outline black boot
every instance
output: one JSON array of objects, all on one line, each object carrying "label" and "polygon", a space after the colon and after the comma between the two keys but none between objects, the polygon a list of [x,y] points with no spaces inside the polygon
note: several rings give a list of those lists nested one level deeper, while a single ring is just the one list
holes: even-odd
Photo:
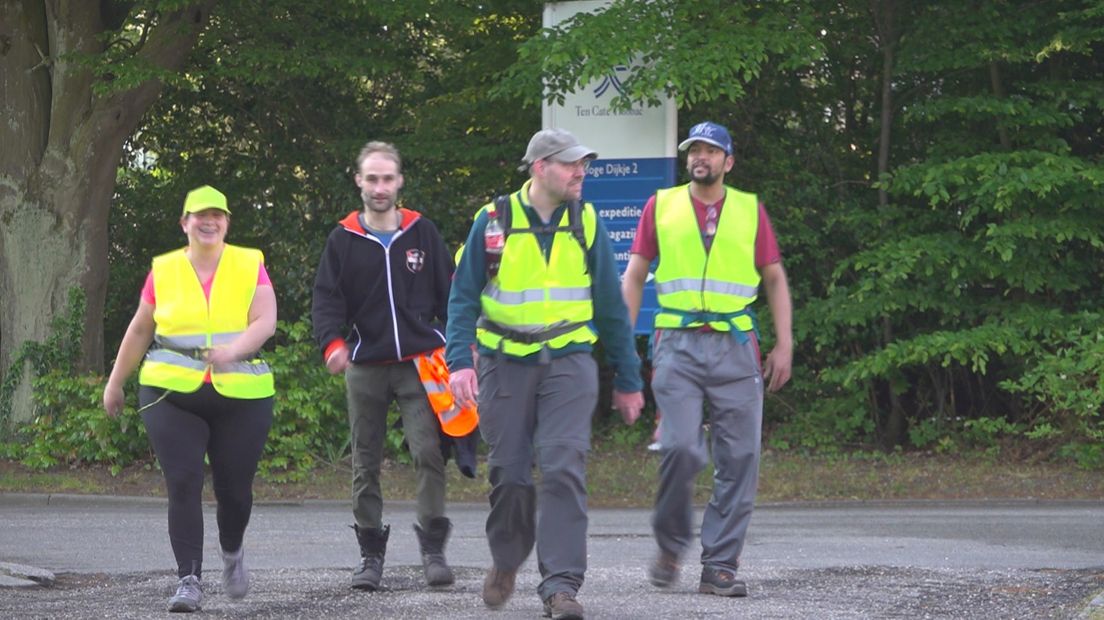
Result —
[{"label": "black boot", "polygon": [[354,571],[351,582],[351,587],[356,589],[375,591],[379,589],[382,576],[386,546],[389,536],[389,525],[379,529],[366,529],[353,525],[360,548],[362,561]]},{"label": "black boot", "polygon": [[451,522],[445,517],[438,517],[432,519],[425,531],[415,523],[414,528],[420,544],[421,555],[426,581],[429,586],[446,586],[454,583],[454,575],[447,563],[444,554],[444,550],[451,527]]}]

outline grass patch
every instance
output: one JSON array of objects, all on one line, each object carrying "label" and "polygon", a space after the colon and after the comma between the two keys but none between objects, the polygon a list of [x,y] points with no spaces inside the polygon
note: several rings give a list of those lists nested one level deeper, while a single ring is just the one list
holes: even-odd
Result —
[{"label": "grass patch", "polygon": [[106,492],[105,487],[93,479],[68,473],[44,473],[29,471],[20,471],[16,470],[0,474],[0,489],[6,492],[32,493],[38,492],[42,489],[48,489],[55,493],[100,494]]},{"label": "grass patch", "polygon": [[[1104,476],[1069,464],[1008,462],[986,456],[862,453],[825,457],[766,451],[762,458],[758,502],[933,499],[939,500],[982,499],[1104,500]],[[159,470],[151,463],[132,466],[113,476],[107,467],[64,468],[38,472],[9,461],[0,461],[0,492],[102,494],[164,497],[163,483]],[[595,446],[588,463],[589,504],[596,507],[651,507],[655,493],[660,455],[635,446],[599,443]],[[257,479],[254,492],[258,501],[291,501],[311,499],[349,500],[351,470],[347,460],[315,470],[306,482],[274,483]],[[481,459],[476,479],[464,478],[451,462],[447,467],[448,502],[486,503],[490,488],[486,480],[486,464]],[[386,500],[413,500],[416,486],[413,467],[387,460],[383,466],[381,482]],[[695,502],[707,502],[712,488],[712,470],[708,466],[695,483]],[[205,486],[208,500],[211,496],[209,483]]]}]

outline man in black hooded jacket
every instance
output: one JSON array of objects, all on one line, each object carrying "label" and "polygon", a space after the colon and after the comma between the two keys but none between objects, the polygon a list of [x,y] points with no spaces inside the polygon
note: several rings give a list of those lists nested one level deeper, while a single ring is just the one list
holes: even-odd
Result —
[{"label": "man in black hooded jacket", "polygon": [[391,144],[370,141],[359,153],[355,178],[364,207],[347,215],[329,235],[318,269],[313,291],[312,316],[314,334],[331,373],[345,373],[353,462],[353,511],[362,560],[352,576],[352,588],[376,591],[380,586],[389,527],[383,524],[379,477],[390,403],[397,400],[417,476],[417,523],[413,526],[420,542],[426,581],[430,586],[451,585],[455,578],[445,559],[443,550],[452,525],[445,515],[445,477],[438,422],[428,400],[413,359],[443,347],[449,288],[454,266],[440,234],[432,222],[415,211],[396,207],[397,197],[403,183],[400,154]]}]

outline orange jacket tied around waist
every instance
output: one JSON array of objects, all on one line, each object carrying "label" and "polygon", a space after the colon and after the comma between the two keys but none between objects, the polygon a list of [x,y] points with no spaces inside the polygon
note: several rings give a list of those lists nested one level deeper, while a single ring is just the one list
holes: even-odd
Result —
[{"label": "orange jacket tied around waist", "polygon": [[414,358],[415,364],[432,409],[437,414],[442,431],[450,436],[461,437],[470,434],[478,424],[478,414],[476,408],[461,408],[457,406],[449,387],[449,372],[444,357],[445,348],[441,347],[426,355],[421,355]]}]

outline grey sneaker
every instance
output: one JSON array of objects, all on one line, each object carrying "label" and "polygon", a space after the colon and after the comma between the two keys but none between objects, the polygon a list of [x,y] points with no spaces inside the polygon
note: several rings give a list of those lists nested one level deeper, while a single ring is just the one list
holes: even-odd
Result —
[{"label": "grey sneaker", "polygon": [[584,611],[582,605],[577,602],[574,593],[563,591],[554,593],[554,594],[544,601],[544,616],[552,618],[552,620],[584,620]]},{"label": "grey sneaker", "polygon": [[220,549],[220,553],[223,561],[222,582],[223,590],[230,599],[238,600],[245,597],[249,589],[249,574],[244,563],[244,547],[240,547],[236,552],[230,552]]},{"label": "grey sneaker", "polygon": [[194,612],[200,610],[203,597],[202,589],[199,579],[194,575],[187,575],[179,580],[179,584],[176,593],[169,599],[168,606],[168,611],[173,612]]},{"label": "grey sneaker", "polygon": [[662,588],[669,588],[677,583],[680,569],[678,557],[674,554],[661,550],[648,569],[648,578],[650,583],[654,586]]},{"label": "grey sneaker", "polygon": [[729,597],[746,597],[748,592],[745,582],[736,578],[736,572],[727,569],[704,566],[702,572],[699,588],[699,593],[711,594]]}]

